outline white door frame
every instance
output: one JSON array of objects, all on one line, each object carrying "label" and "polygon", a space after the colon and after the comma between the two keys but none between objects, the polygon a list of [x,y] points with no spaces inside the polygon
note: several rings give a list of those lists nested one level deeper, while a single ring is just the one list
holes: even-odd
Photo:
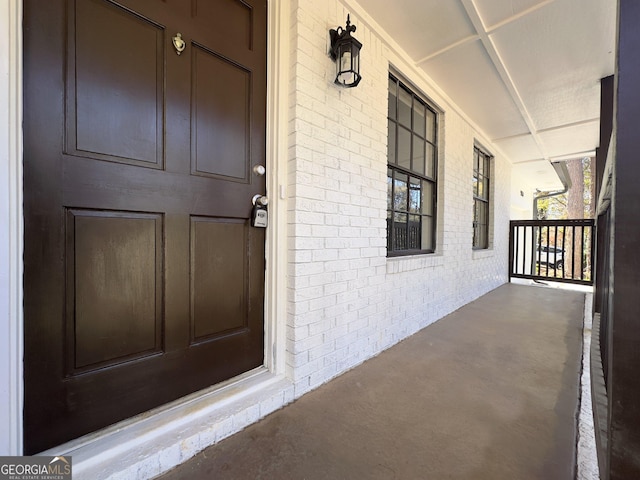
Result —
[{"label": "white door frame", "polygon": [[[0,455],[21,455],[23,439],[23,400],[24,396],[23,373],[23,240],[22,127],[22,22],[23,0],[0,0],[0,24],[2,39],[0,43],[0,145],[0,406],[0,425],[9,426],[0,430]],[[286,137],[287,127],[289,26],[290,0],[271,0],[269,4],[268,22],[267,163],[268,172],[267,191],[270,197],[270,223],[267,233],[266,257],[267,261],[265,292],[265,365],[272,374],[282,376],[285,372],[286,284],[286,182],[287,154]]]},{"label": "white door frame", "polygon": [[7,429],[0,429],[0,455],[22,455],[23,363],[23,325],[22,288],[23,224],[22,187],[22,0],[0,0],[0,26],[2,38],[0,42],[0,209],[0,406],[0,425],[8,425]]}]

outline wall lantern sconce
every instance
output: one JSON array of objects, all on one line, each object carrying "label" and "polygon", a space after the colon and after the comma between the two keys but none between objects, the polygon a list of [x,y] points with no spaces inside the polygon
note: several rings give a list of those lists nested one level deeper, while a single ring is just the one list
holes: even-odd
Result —
[{"label": "wall lantern sconce", "polygon": [[351,32],[356,32],[356,26],[350,24],[350,17],[348,14],[345,29],[341,27],[329,30],[331,43],[330,56],[336,63],[336,74],[335,83],[344,87],[349,88],[357,86],[361,79],[359,56],[362,45],[357,39],[351,36]]}]

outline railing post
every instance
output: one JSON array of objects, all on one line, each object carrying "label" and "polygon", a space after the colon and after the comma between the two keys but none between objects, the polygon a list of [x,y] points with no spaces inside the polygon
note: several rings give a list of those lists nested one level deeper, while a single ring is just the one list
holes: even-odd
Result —
[{"label": "railing post", "polygon": [[511,283],[511,274],[514,269],[514,222],[510,220],[509,231],[509,254],[508,275],[508,279]]}]

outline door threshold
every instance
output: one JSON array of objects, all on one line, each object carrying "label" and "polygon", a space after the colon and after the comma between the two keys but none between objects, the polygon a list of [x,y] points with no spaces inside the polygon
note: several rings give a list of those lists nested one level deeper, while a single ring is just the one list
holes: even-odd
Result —
[{"label": "door threshold", "polygon": [[293,384],[283,376],[270,373],[265,367],[259,367],[227,381],[113,425],[97,432],[92,433],[40,453],[39,455],[73,456],[73,479],[85,479],[100,480],[112,478],[149,479],[167,471],[190,458],[200,451],[241,430],[294,400]]}]

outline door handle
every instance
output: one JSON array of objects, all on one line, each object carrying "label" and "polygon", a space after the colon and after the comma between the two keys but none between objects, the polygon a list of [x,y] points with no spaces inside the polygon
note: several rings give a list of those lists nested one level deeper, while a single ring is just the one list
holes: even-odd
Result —
[{"label": "door handle", "polygon": [[252,203],[255,207],[255,205],[266,206],[268,205],[269,201],[268,197],[258,194],[256,194],[252,199]]}]

